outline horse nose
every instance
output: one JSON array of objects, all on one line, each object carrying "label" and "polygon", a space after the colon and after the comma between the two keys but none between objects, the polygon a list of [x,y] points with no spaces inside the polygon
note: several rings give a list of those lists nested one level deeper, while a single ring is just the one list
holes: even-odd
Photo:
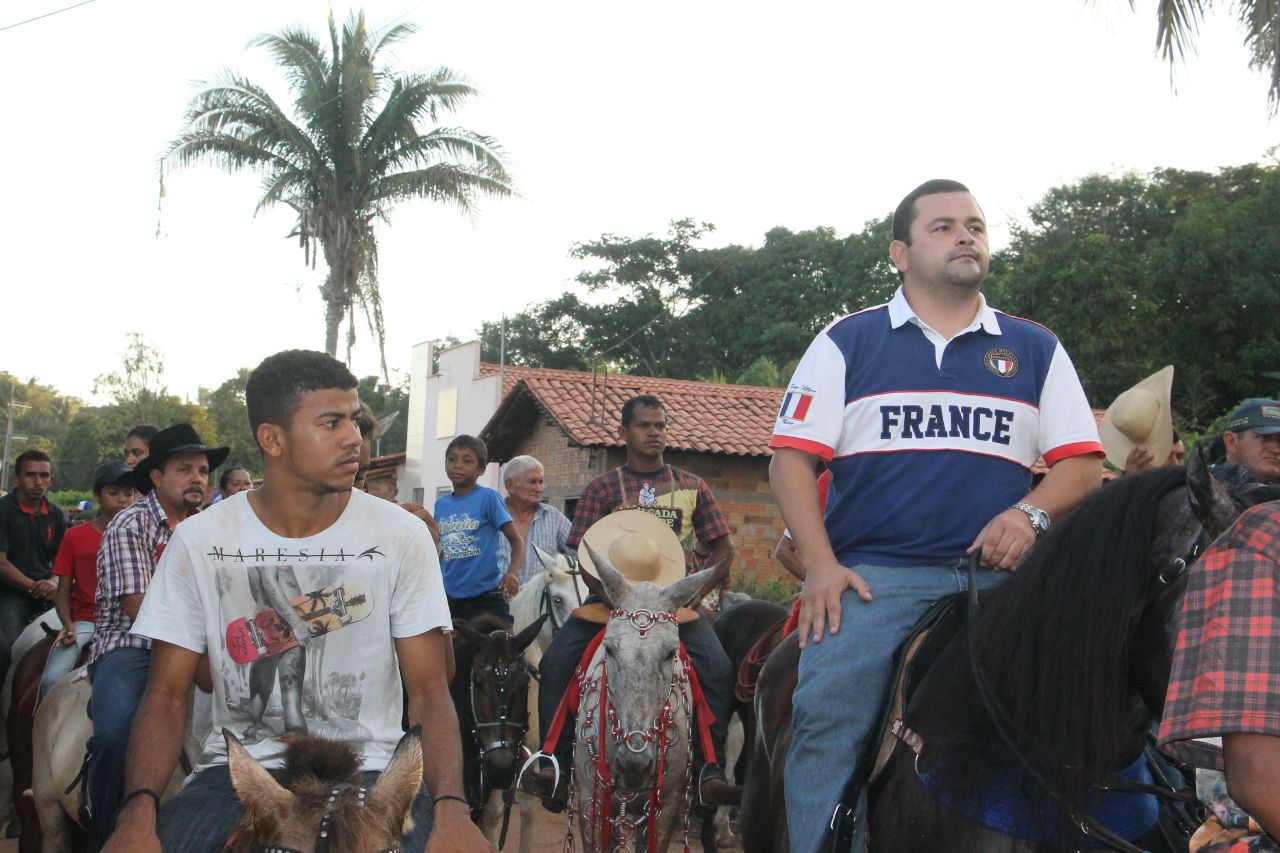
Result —
[{"label": "horse nose", "polygon": [[654,758],[648,750],[641,752],[635,752],[625,749],[620,751],[615,755],[620,775],[629,779],[641,779],[648,776],[654,768]]},{"label": "horse nose", "polygon": [[491,786],[499,788],[509,787],[514,779],[517,768],[515,751],[510,748],[502,747],[493,750],[485,754],[485,770],[486,780]]}]

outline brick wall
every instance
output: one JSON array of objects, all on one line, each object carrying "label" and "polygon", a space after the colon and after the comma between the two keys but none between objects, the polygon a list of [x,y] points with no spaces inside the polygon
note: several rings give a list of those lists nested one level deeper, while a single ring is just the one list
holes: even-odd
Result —
[{"label": "brick wall", "polygon": [[[773,548],[784,527],[768,484],[768,458],[668,451],[664,461],[702,477],[716,496],[730,526],[737,554],[732,571],[735,579],[763,581],[772,577],[790,578],[772,556]],[[513,455],[528,454],[538,459],[545,468],[544,498],[563,511],[567,502],[575,499],[591,479],[625,462],[625,451],[620,449],[570,447],[565,433],[547,417],[537,422],[531,434],[518,445]]]}]

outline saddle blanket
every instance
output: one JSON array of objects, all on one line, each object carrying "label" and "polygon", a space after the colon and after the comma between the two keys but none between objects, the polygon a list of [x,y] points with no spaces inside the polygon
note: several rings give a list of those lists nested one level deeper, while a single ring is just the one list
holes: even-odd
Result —
[{"label": "saddle blanket", "polygon": [[[919,773],[920,782],[940,801],[957,809],[970,819],[998,832],[1035,842],[1060,843],[1054,820],[1045,816],[1056,814],[1056,807],[1047,805],[1042,799],[1029,800],[1016,794],[1011,779],[1000,780],[983,800],[954,802],[954,798],[931,770]],[[1154,829],[1157,823],[1159,805],[1154,795],[1124,791],[1095,789],[1087,798],[1089,815],[1116,835],[1128,840],[1140,838]],[[1116,774],[1119,779],[1151,785],[1153,779],[1144,755],[1140,755],[1137,760]],[[1078,849],[1102,849],[1108,846],[1079,832],[1069,843]]]}]

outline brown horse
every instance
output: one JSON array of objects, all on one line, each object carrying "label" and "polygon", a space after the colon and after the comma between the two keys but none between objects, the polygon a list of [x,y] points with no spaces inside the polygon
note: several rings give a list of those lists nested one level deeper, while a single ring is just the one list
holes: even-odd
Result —
[{"label": "brown horse", "polygon": [[[1188,556],[1199,537],[1214,538],[1227,528],[1238,510],[1198,457],[1191,458],[1186,471],[1172,468],[1126,477],[1094,493],[1038,543],[1019,570],[1001,586],[984,594],[973,639],[964,629],[946,646],[901,719],[916,736],[915,750],[899,743],[871,790],[870,840],[876,848],[898,851],[982,851],[1038,853],[1076,848],[1083,843],[1067,818],[1093,810],[1097,791],[1142,753],[1150,720],[1161,709],[1173,645],[1167,622],[1186,582]],[[792,736],[790,698],[795,686],[799,648],[794,636],[781,644],[764,668],[757,693],[757,742],[762,758],[750,772],[744,795],[744,846],[748,853],[787,850],[783,771]],[[990,814],[991,797],[1016,792],[1009,808],[1015,817],[1011,835],[966,817]],[[1035,770],[1016,760],[993,728],[992,713],[1007,718]],[[990,713],[979,698],[972,672],[985,672],[1000,709]],[[853,773],[854,756],[832,757],[842,775]],[[1133,840],[1152,827],[1133,827]],[[1036,775],[1053,787],[1051,798]]]},{"label": "brown horse", "polygon": [[283,786],[251,756],[236,737],[224,728],[231,781],[244,808],[231,851],[238,853],[265,848],[310,853],[322,848],[327,853],[369,853],[398,850],[401,836],[411,828],[410,810],[422,784],[423,764],[419,726],[402,737],[388,765],[368,791],[363,788],[359,757],[350,745],[307,735],[294,736],[286,749]]}]

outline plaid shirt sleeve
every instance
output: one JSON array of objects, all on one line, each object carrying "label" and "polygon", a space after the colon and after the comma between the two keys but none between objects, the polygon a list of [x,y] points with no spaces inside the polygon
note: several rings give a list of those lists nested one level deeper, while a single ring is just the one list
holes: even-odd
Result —
[{"label": "plaid shirt sleeve", "polygon": [[147,516],[139,512],[126,524],[110,527],[104,536],[99,550],[98,567],[99,598],[118,598],[126,595],[146,593],[156,559],[156,547],[143,522]]},{"label": "plaid shirt sleeve", "polygon": [[1159,736],[1160,743],[1231,733],[1246,732],[1280,735],[1280,507],[1266,503],[1243,514],[1232,529],[1214,544],[1192,571],[1179,622],[1173,664]]},{"label": "plaid shirt sleeve", "polygon": [[730,529],[714,495],[705,482],[698,479],[698,498],[693,517],[694,532],[700,542],[709,543],[730,534]]},{"label": "plaid shirt sleeve", "polygon": [[578,501],[567,541],[567,548],[576,549],[580,543],[585,532],[598,520],[613,511],[621,501],[611,487],[608,475],[597,478],[587,485]]}]

